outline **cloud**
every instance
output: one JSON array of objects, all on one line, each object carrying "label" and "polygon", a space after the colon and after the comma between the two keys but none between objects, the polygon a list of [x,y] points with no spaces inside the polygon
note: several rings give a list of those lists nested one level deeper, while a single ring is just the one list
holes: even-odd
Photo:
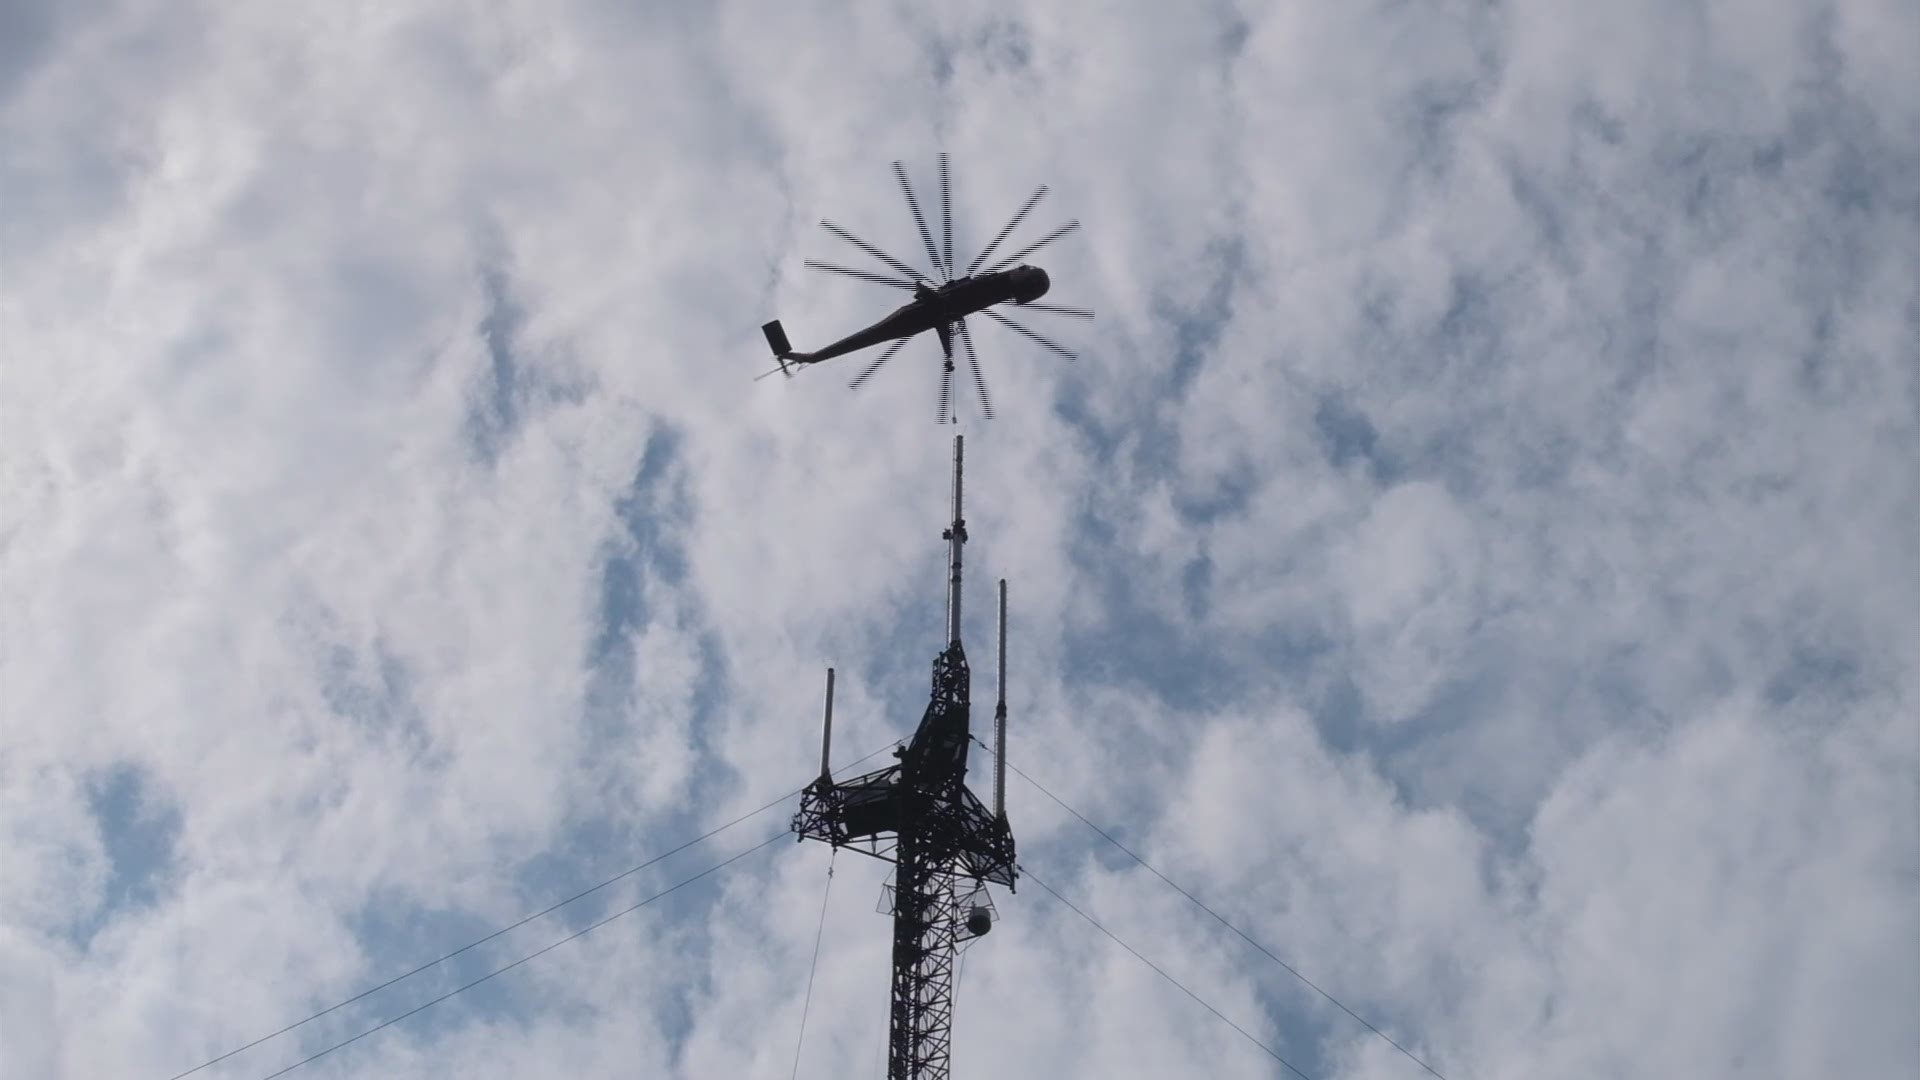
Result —
[{"label": "cloud", "polygon": [[[758,323],[779,314],[803,347],[873,317],[898,298],[801,272],[802,258],[858,256],[813,226],[823,216],[906,256],[918,249],[886,164],[900,158],[926,194],[937,149],[953,154],[959,247],[976,250],[1044,182],[1033,233],[1077,217],[1087,228],[1042,252],[1059,300],[1101,312],[1056,334],[1082,355],[1072,366],[993,327],[976,333],[999,419],[968,419],[968,642],[985,699],[995,578],[1011,580],[1013,760],[1453,1078],[1606,1073],[1902,1074],[1920,1059],[1900,1008],[1915,999],[1916,579],[1910,465],[1920,445],[1912,250],[1920,249],[1914,17],[1901,6],[1781,2],[1761,12],[1702,5],[1296,9],[983,3],[920,12],[831,3],[634,10],[594,3],[269,12],[105,4],[22,15],[0,64],[0,329],[0,616],[0,974],[12,1071],[45,1076],[171,1075],[515,919],[800,785],[812,772],[822,666],[837,667],[836,755],[849,760],[910,730],[939,641],[948,433],[936,429],[933,347],[917,342],[854,395],[843,367],[763,382]],[[310,1073],[744,1075],[790,1066],[826,853],[782,844],[310,1067]],[[1274,1074],[1271,1060],[1029,884],[968,956],[956,1013],[958,1067],[1017,1075]],[[1419,1069],[1015,779],[1010,812],[1032,870],[1314,1077],[1413,1076]],[[779,831],[774,811],[595,898],[207,1073],[258,1076],[510,961]],[[884,1018],[886,920],[870,912],[883,867],[839,859],[802,1061],[810,1071],[871,1069]]]}]

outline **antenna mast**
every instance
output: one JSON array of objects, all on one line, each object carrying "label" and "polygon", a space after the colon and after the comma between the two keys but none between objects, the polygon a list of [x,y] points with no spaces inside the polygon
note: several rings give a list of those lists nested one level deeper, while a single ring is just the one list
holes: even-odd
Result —
[{"label": "antenna mast", "polygon": [[822,781],[831,783],[830,764],[830,756],[835,669],[830,666],[827,670],[827,676],[820,777]]},{"label": "antenna mast", "polygon": [[[806,789],[791,827],[801,838],[819,840],[895,863],[896,869],[886,897],[894,920],[888,1080],[945,1080],[949,1076],[953,965],[957,945],[990,931],[993,909],[985,886],[991,882],[1012,888],[1016,879],[1014,843],[1004,811],[1004,772],[997,769],[992,811],[965,784],[970,705],[970,674],[961,640],[962,549],[967,537],[962,512],[963,442],[954,439],[951,522],[943,537],[948,544],[947,646],[934,658],[930,702],[910,743],[897,751],[894,765],[837,783],[825,771]],[[1004,674],[995,713],[997,744],[1004,750]],[[832,675],[830,671],[824,751],[830,738]],[[1001,585],[1001,666],[1004,670],[1004,581]]]}]

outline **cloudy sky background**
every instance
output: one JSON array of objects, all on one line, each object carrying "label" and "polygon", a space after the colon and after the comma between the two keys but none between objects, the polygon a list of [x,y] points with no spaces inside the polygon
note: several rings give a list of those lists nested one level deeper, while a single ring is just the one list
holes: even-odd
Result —
[{"label": "cloudy sky background", "polygon": [[[953,154],[959,249],[973,253],[1040,182],[1053,188],[1025,235],[1078,216],[1087,229],[1046,251],[1056,301],[1098,308],[1094,324],[1029,319],[1083,353],[1071,366],[988,324],[975,330],[999,419],[967,418],[969,635],[979,698],[991,696],[991,579],[1012,583],[1012,760],[1449,1076],[1901,1076],[1920,1070],[1920,481],[1920,10],[1908,3],[1157,4],[7,4],[0,19],[0,569],[0,1069],[8,1076],[166,1078],[555,901],[803,783],[815,767],[823,668],[836,665],[842,761],[910,732],[939,640],[948,433],[935,426],[935,348],[917,342],[856,395],[851,364],[766,382],[759,322],[779,314],[803,349],[871,319],[898,295],[800,271],[803,257],[860,258],[815,226],[828,216],[908,259],[918,243],[887,168],[898,157],[929,194],[938,150]],[[789,1071],[829,853],[785,843],[292,1075],[758,1077]],[[964,961],[954,1041],[959,1076],[1279,1076],[1281,1067],[1031,885]],[[1015,778],[1008,795],[1023,862],[1315,1079],[1426,1075]],[[201,1074],[260,1077],[780,832],[783,806],[581,904]],[[839,859],[800,1074],[877,1076],[887,988],[879,864]]]}]

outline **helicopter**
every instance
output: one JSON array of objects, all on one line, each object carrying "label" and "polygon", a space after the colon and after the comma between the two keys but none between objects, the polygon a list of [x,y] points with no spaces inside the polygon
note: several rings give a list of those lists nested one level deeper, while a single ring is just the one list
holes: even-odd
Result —
[{"label": "helicopter", "polygon": [[943,359],[939,420],[958,419],[950,414],[955,339],[962,345],[984,415],[990,419],[993,411],[966,320],[975,315],[985,316],[1069,361],[1077,359],[1071,351],[995,309],[1002,305],[1017,305],[1020,310],[1092,320],[1092,310],[1037,302],[1050,291],[1051,281],[1046,271],[1021,260],[1081,227],[1073,220],[1010,256],[988,266],[988,260],[1049,192],[1043,184],[961,274],[955,273],[948,155],[939,154],[942,245],[937,247],[901,162],[893,162],[893,169],[935,273],[924,274],[832,222],[821,221],[822,227],[887,267],[892,275],[810,259],[803,264],[810,269],[911,292],[911,300],[875,323],[813,352],[794,349],[779,318],[761,327],[778,366],[758,378],[779,372],[791,377],[795,370],[889,342],[880,355],[848,383],[856,390],[914,337],[932,330],[939,342]]}]

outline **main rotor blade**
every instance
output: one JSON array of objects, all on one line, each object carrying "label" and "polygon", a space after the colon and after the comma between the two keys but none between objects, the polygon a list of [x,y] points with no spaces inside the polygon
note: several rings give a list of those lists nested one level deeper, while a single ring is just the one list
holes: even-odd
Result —
[{"label": "main rotor blade", "polygon": [[998,271],[1025,258],[1046,245],[1079,228],[1080,224],[1077,220],[1073,220],[1035,243],[990,268],[989,272]]},{"label": "main rotor blade", "polygon": [[981,310],[983,314],[1063,357],[1070,362],[1078,359],[1074,353],[995,311],[991,308]]},{"label": "main rotor blade", "polygon": [[1048,192],[1048,188],[1043,184],[1027,201],[1021,209],[986,248],[979,254],[967,270],[967,276],[973,275],[992,253],[1021,222]]},{"label": "main rotor blade", "polygon": [[1054,305],[1036,302],[1030,302],[1020,305],[1021,310],[1032,311],[1037,311],[1085,319],[1092,319],[1096,316],[1093,310],[1066,306]]},{"label": "main rotor blade", "polygon": [[807,259],[804,263],[806,268],[850,277],[869,282],[907,290],[915,289],[915,282],[906,279],[881,275],[861,270]]},{"label": "main rotor blade", "polygon": [[830,221],[822,220],[822,226],[866,253],[882,262],[897,272],[916,282],[928,282],[926,276],[910,267]]},{"label": "main rotor blade", "polygon": [[911,337],[897,339],[883,351],[875,361],[849,383],[849,389],[856,389],[883,364],[897,353]]},{"label": "main rotor blade", "polygon": [[943,364],[940,392],[938,422],[943,424],[948,422],[953,370],[951,363]]},{"label": "main rotor blade", "polygon": [[949,177],[949,156],[944,152],[939,155],[939,161],[943,231],[943,250],[941,266],[947,280],[953,280],[952,248],[953,249],[951,204]]},{"label": "main rotor blade", "polygon": [[983,377],[966,323],[962,320],[958,323],[960,335],[971,373],[977,389],[985,418],[991,420],[994,416]]},{"label": "main rotor blade", "polygon": [[934,245],[931,234],[910,185],[902,163],[895,161],[892,167],[914,218],[919,234],[924,243],[931,262],[937,273],[941,265],[940,256]]}]

